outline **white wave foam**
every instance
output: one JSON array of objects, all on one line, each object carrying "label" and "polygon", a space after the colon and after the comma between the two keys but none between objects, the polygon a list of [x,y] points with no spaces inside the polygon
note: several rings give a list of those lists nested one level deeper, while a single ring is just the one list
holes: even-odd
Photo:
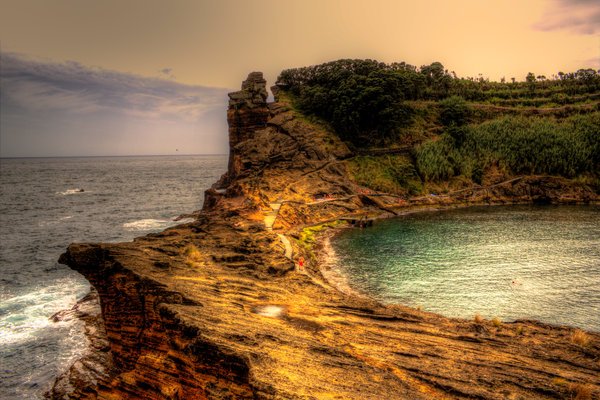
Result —
[{"label": "white wave foam", "polygon": [[72,216],[66,216],[53,220],[47,220],[38,222],[38,226],[43,227],[54,225],[61,223],[63,221],[69,220],[70,219],[74,217]]},{"label": "white wave foam", "polygon": [[[61,280],[56,284],[22,295],[3,300],[0,309],[0,342],[6,345],[21,343],[36,337],[43,330],[57,325],[48,318],[58,311],[70,308],[76,301],[80,297],[86,292],[87,286],[76,285],[73,281]],[[66,322],[63,324],[72,324]]]},{"label": "white wave foam", "polygon": [[56,192],[57,195],[69,195],[87,193],[81,188],[75,188],[71,189],[68,189],[62,192]]},{"label": "white wave foam", "polygon": [[360,296],[362,295],[352,288],[346,275],[341,269],[339,259],[335,250],[332,245],[329,237],[325,237],[322,242],[323,246],[319,261],[320,269],[327,282],[338,290],[343,293],[361,297]]},{"label": "white wave foam", "polygon": [[0,342],[6,345],[22,343],[34,337],[37,332],[50,326],[51,322],[48,317],[31,317],[24,314],[13,314],[9,317],[0,319]]},{"label": "white wave foam", "polygon": [[123,224],[123,228],[127,231],[152,231],[165,229],[173,226],[187,223],[195,221],[191,218],[186,218],[176,221],[172,219],[161,219],[145,218],[135,221],[127,222]]},{"label": "white wave foam", "polygon": [[140,231],[158,229],[162,228],[167,226],[171,221],[167,220],[153,219],[142,219],[140,220],[134,221],[123,224],[123,228],[127,230],[134,231]]},{"label": "white wave foam", "polygon": [[193,222],[196,220],[193,218],[182,218],[182,219],[175,221],[174,219],[172,226],[174,226],[189,223]]},{"label": "white wave foam", "polygon": [[194,221],[195,220],[187,218],[176,221],[172,220],[158,219],[144,219],[128,222],[123,224],[123,229],[130,231],[145,231],[160,230],[165,229],[169,227]]}]

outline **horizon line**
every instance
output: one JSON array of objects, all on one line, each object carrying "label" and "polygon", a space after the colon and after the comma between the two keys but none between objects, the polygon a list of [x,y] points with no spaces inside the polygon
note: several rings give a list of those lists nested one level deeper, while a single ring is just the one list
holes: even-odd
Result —
[{"label": "horizon line", "polygon": [[32,159],[55,158],[106,158],[129,157],[150,157],[189,156],[220,156],[229,155],[229,153],[191,153],[187,154],[160,154],[126,155],[77,155],[49,156],[0,156],[0,159]]}]

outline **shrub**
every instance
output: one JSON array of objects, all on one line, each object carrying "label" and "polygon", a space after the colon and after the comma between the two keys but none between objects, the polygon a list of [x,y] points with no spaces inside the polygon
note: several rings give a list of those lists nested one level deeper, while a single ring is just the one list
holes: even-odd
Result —
[{"label": "shrub", "polygon": [[404,101],[427,98],[434,99],[447,97],[452,78],[440,62],[419,68],[403,63],[386,64],[373,60],[343,59],[314,66],[284,70],[278,77],[278,82],[295,96],[297,105],[303,112],[315,115],[327,121],[342,138],[357,144],[381,143],[398,136],[401,128],[411,124],[415,111]]},{"label": "shrub", "polygon": [[462,126],[453,125],[449,127],[448,126],[447,132],[449,136],[453,139],[455,144],[457,147],[461,147],[464,141],[467,136],[468,132],[467,128]]},{"label": "shrub", "polygon": [[591,340],[590,336],[585,332],[581,330],[577,329],[572,334],[570,338],[570,341],[575,344],[582,347],[586,347],[590,345]]},{"label": "shrub", "polygon": [[184,253],[186,257],[186,262],[188,265],[192,265],[201,261],[202,260],[202,256],[200,251],[195,245],[191,244],[185,247],[184,252]]},{"label": "shrub", "polygon": [[452,96],[446,99],[445,99],[440,102],[440,121],[443,126],[461,126],[467,123],[469,116],[469,108],[465,100],[459,96]]},{"label": "shrub", "polygon": [[440,140],[427,142],[417,147],[415,151],[416,157],[416,163],[420,176],[426,181],[435,181],[446,180],[459,173],[458,166],[461,160],[461,156],[454,146],[453,140],[447,136],[443,136]]},{"label": "shrub", "polygon": [[525,328],[521,325],[519,325],[516,330],[515,332],[517,336],[518,334],[519,336],[524,334],[525,332]]},{"label": "shrub", "polygon": [[593,388],[589,385],[581,383],[575,383],[571,384],[569,388],[571,393],[571,398],[574,400],[591,400],[593,393]]},{"label": "shrub", "polygon": [[440,140],[427,142],[418,147],[415,152],[417,169],[424,180],[445,180],[460,174],[480,182],[485,169],[493,164],[497,164],[514,174],[548,174],[564,176],[570,178],[586,173],[597,174],[600,164],[600,113],[596,112],[591,114],[572,117],[562,122],[549,119],[517,117],[504,117],[483,123],[476,126],[462,127],[459,132],[454,126],[448,131],[457,138],[445,134]]},{"label": "shrub", "polygon": [[362,156],[356,157],[349,162],[349,169],[358,184],[362,185],[374,190],[389,193],[394,193],[407,192],[412,195],[420,192],[421,188],[420,182],[414,166],[411,161],[402,156],[394,155],[387,155],[378,157],[368,156]]}]

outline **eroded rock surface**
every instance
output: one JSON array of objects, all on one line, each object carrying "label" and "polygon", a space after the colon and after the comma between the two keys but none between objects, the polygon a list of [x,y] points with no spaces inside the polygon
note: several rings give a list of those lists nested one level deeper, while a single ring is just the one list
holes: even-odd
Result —
[{"label": "eroded rock surface", "polygon": [[[334,289],[327,281],[319,267],[318,246],[300,241],[302,227],[346,217],[390,215],[419,207],[444,207],[469,204],[516,202],[598,202],[597,194],[582,185],[552,177],[525,177],[495,186],[463,191],[452,196],[399,199],[393,196],[367,194],[350,179],[343,160],[353,155],[337,137],[303,120],[284,102],[267,104],[265,84],[261,73],[251,73],[239,92],[232,93],[228,115],[231,150],[228,172],[215,187],[207,192],[206,202],[196,221],[121,244],[72,244],[59,261],[82,273],[99,293],[112,361],[110,375],[79,391],[72,391],[71,398],[132,399],[323,399],[429,399],[433,398],[526,399],[572,398],[586,391],[600,397],[600,334],[586,333],[586,345],[571,340],[575,329],[525,321],[499,324],[453,319],[400,306],[386,306]],[[266,215],[274,216],[271,231],[265,225]],[[301,270],[296,264],[300,255],[307,261]]]},{"label": "eroded rock surface", "polygon": [[237,144],[253,139],[253,135],[256,131],[265,127],[269,116],[269,112],[266,101],[268,96],[266,88],[266,82],[261,72],[251,72],[246,80],[242,82],[242,88],[240,91],[229,93],[229,108],[227,112],[227,117],[229,128],[229,134],[230,154],[227,174],[221,180],[220,186],[225,186],[230,182],[234,180],[244,167],[241,159],[242,153],[236,148]]}]

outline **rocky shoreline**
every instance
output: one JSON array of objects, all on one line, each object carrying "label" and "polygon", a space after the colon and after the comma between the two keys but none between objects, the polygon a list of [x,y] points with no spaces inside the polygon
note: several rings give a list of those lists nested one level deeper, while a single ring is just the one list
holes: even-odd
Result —
[{"label": "rocky shoreline", "polygon": [[[328,282],[319,265],[318,230],[325,224],[347,218],[377,218],[425,208],[444,208],[479,204],[546,203],[599,203],[599,196],[582,184],[555,177],[526,176],[486,187],[472,188],[444,196],[428,196],[406,199],[384,194],[367,193],[350,179],[343,162],[353,154],[335,135],[308,122],[283,101],[267,103],[266,83],[260,73],[251,73],[239,92],[231,93],[228,116],[231,153],[227,173],[206,193],[204,206],[195,221],[122,244],[72,244],[59,261],[82,273],[98,291],[103,318],[93,320],[105,327],[104,353],[110,357],[86,363],[84,359],[58,380],[48,398],[157,399],[230,399],[247,398],[286,399],[299,398],[414,399],[446,398],[515,399],[573,398],[577,395],[600,398],[600,334],[584,332],[586,343],[573,340],[575,329],[525,321],[496,325],[489,321],[471,321],[448,318],[400,306],[384,306],[369,299],[340,292]],[[296,264],[300,256],[308,261],[301,271]]]}]

